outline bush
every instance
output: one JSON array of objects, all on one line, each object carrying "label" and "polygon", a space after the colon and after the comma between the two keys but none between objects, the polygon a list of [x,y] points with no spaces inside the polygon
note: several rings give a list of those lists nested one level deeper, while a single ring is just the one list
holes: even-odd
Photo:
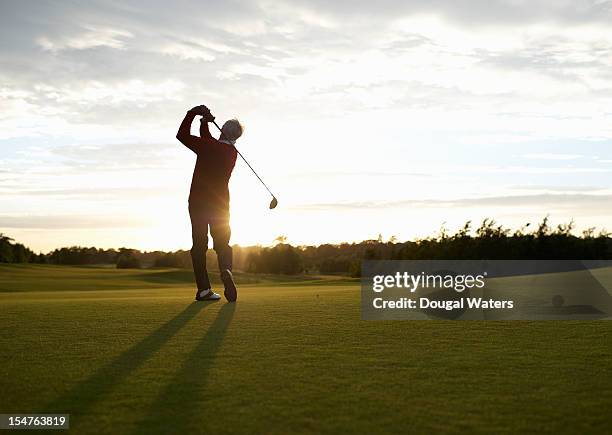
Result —
[{"label": "bush", "polygon": [[125,269],[132,268],[137,269],[141,268],[141,263],[139,259],[134,252],[130,251],[124,251],[119,254],[117,260],[116,267],[119,269]]},{"label": "bush", "polygon": [[301,256],[296,248],[288,244],[279,244],[271,248],[263,248],[257,253],[253,253],[249,256],[248,263],[248,270],[251,272],[262,273],[285,274],[297,274],[303,271],[303,266]]},{"label": "bush", "polygon": [[165,253],[155,259],[153,265],[155,267],[164,267],[187,268],[191,268],[191,261],[189,252],[185,251],[176,251],[178,252]]}]

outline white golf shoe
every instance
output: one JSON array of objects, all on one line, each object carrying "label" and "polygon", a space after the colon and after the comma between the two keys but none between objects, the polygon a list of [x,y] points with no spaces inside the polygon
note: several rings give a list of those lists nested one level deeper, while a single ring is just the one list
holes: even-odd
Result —
[{"label": "white golf shoe", "polygon": [[198,301],[215,301],[221,299],[221,296],[213,291],[212,289],[208,289],[204,290],[198,290],[196,293],[195,300]]}]

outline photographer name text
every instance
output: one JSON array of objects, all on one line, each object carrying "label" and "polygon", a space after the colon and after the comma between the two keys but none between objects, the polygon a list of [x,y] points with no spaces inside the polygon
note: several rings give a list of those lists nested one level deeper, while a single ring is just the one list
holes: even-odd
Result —
[{"label": "photographer name text", "polygon": [[496,300],[491,298],[466,296],[458,298],[453,296],[471,290],[480,290],[485,289],[487,272],[477,275],[443,274],[428,274],[424,272],[417,274],[411,274],[407,272],[398,272],[387,275],[376,275],[372,277],[372,292],[380,294],[386,289],[404,289],[412,294],[418,290],[445,290],[449,292],[443,297],[432,298],[430,294],[419,297],[403,297],[388,300],[381,297],[372,298],[372,304],[375,309],[416,309],[425,310],[429,309],[444,310],[484,309],[488,310],[495,309],[514,309],[514,300]]}]

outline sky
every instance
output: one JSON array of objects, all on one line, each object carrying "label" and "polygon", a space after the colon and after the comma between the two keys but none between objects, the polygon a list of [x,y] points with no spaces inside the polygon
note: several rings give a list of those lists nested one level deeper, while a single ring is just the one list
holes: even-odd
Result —
[{"label": "sky", "polygon": [[406,240],[434,235],[442,226],[452,232],[471,219],[476,227],[486,216],[514,229],[549,216],[553,225],[575,220],[577,232],[589,227],[612,229],[612,0],[503,0],[256,1],[0,1],[0,231],[40,252],[71,245],[173,250],[191,247],[187,200],[195,156],[174,138],[187,109],[205,103],[220,121],[237,116],[246,127],[237,145],[279,199],[279,208],[269,211],[269,195],[240,160],[230,183],[232,243],[269,245],[281,234],[292,244],[320,244],[376,238]]}]

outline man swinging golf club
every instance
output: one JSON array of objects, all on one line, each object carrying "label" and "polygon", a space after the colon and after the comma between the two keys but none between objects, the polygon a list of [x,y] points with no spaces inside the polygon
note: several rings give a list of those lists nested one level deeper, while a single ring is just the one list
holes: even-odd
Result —
[{"label": "man swinging golf club", "polygon": [[[213,138],[209,130],[208,123],[215,120],[207,106],[201,105],[193,108],[187,112],[181,124],[176,137],[182,143],[194,152],[197,156],[189,198],[189,211],[192,228],[193,245],[191,251],[192,262],[197,286],[195,300],[200,301],[220,300],[220,295],[212,291],[206,267],[206,254],[208,247],[208,235],[209,227],[217,257],[226,299],[231,303],[237,300],[237,292],[232,273],[232,249],[229,243],[231,232],[229,221],[229,192],[228,185],[237,157],[238,152],[234,145],[243,132],[243,127],[238,120],[234,119],[228,121],[223,125],[219,139]],[[197,116],[201,116],[200,137],[191,135],[190,130],[193,119]]]}]

